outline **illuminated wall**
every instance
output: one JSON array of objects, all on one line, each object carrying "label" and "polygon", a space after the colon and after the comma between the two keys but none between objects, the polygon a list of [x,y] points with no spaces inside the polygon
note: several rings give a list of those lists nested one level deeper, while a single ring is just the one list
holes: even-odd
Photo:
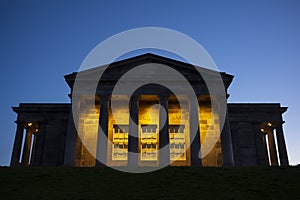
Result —
[{"label": "illuminated wall", "polygon": [[108,142],[107,153],[107,164],[110,166],[127,166],[128,154],[128,142],[129,120],[129,109],[128,105],[125,101],[119,100],[118,101],[114,101],[113,107],[114,109],[112,114],[111,104],[109,107],[109,113],[108,134],[108,138],[110,142]]},{"label": "illuminated wall", "polygon": [[[159,113],[158,98],[154,101],[152,95],[148,101],[147,97],[139,102],[139,142],[138,149],[140,154],[139,157],[139,166],[157,166],[159,163],[158,147],[159,149]],[[172,165],[177,166],[185,166],[190,165],[190,150],[186,147],[189,142],[189,114],[188,103],[183,104],[181,110],[178,101],[171,101],[168,108],[169,116],[170,149],[170,158],[173,162]],[[109,140],[113,143],[108,146],[108,160],[107,158],[108,165],[117,166],[126,166],[128,157],[128,148],[129,110],[128,105],[121,101],[120,101],[114,105],[114,116],[112,113],[111,108],[109,114]]]},{"label": "illuminated wall", "polygon": [[142,166],[158,166],[159,163],[158,160],[159,134],[159,112],[158,99],[156,102],[155,100],[151,101],[143,101],[143,100],[139,102],[139,153],[140,151],[139,160],[139,165]]},{"label": "illuminated wall", "polygon": [[116,161],[127,160],[128,148],[128,138],[129,126],[127,125],[120,125],[115,124],[113,125],[112,134],[112,143],[111,147],[112,147],[111,153],[112,155],[111,157],[113,161]]},{"label": "illuminated wall", "polygon": [[[139,143],[138,147],[139,153],[139,166],[158,166],[159,162],[158,147],[159,149],[159,101],[157,97],[148,99],[144,97],[139,103]],[[168,102],[169,124],[170,154],[171,166],[191,166],[190,155],[190,148],[187,147],[190,142],[190,121],[189,104],[187,100],[180,106],[178,101],[173,99]],[[107,164],[110,166],[127,166],[128,160],[128,144],[129,122],[129,109],[128,105],[125,101],[119,100],[114,105],[114,114],[109,103],[108,138],[109,140],[107,148]],[[90,153],[81,142],[77,142],[76,161],[76,166],[95,166],[95,158],[92,154],[96,155],[99,117],[99,101],[96,107],[88,107],[89,104],[82,102],[80,109],[80,114],[78,124],[78,129],[81,134],[81,138],[84,144],[89,145]],[[199,108],[200,139],[202,147],[205,147],[203,142],[206,137],[214,137],[220,133],[219,117],[217,113],[211,111],[210,104],[201,102]],[[222,155],[220,138],[208,155],[202,158],[202,166],[222,166]],[[89,100],[86,97],[85,101]]]},{"label": "illuminated wall", "polygon": [[170,148],[170,160],[175,162],[170,165],[173,166],[189,166],[190,164],[190,150],[191,149],[187,148],[190,141],[189,136],[189,131],[190,127],[189,122],[189,107],[188,102],[183,103],[182,107],[180,108],[178,101],[170,101],[168,106],[169,118],[169,126]]},{"label": "illuminated wall", "polygon": [[[97,141],[98,134],[99,112],[99,101],[97,105],[95,105],[90,103],[86,103],[86,101],[90,101],[88,97],[86,97],[81,101],[83,101],[80,106],[80,112],[78,122],[78,133],[80,134],[81,138],[81,143],[79,138],[77,139],[79,140],[76,144],[76,148],[75,161],[76,166],[95,166],[95,158],[92,154],[96,155]],[[89,146],[89,149],[85,148],[85,144]]]},{"label": "illuminated wall", "polygon": [[[207,145],[211,145],[209,143],[209,138],[212,137],[216,137],[220,134],[220,130],[219,117],[217,113],[213,111],[213,113],[209,103],[205,102],[200,102],[199,109],[199,114],[200,134],[201,148],[207,148]],[[205,166],[222,166],[223,162],[222,157],[222,151],[220,137],[219,137],[218,141],[214,146],[212,150],[203,158],[202,159],[202,165]],[[206,136],[208,140],[205,145],[203,141],[204,141],[204,140]]]}]

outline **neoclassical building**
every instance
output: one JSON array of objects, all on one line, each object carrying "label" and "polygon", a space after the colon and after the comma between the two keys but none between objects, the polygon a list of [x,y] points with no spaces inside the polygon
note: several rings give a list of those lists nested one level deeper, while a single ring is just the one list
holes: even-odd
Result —
[{"label": "neoclassical building", "polygon": [[[86,167],[106,165],[110,166],[159,166],[164,162],[172,166],[266,166],[289,165],[283,130],[283,122],[282,115],[287,109],[278,103],[227,103],[228,94],[227,90],[233,80],[233,76],[229,74],[200,68],[200,75],[192,65],[182,62],[152,54],[145,54],[109,64],[103,74],[104,66],[81,72],[66,75],[65,79],[70,89],[70,95],[71,103],[20,103],[18,107],[13,107],[13,111],[17,113],[17,126],[11,160],[11,166],[71,166]],[[187,79],[195,94],[195,98],[185,94],[185,88],[179,89],[179,95],[159,84],[148,84],[137,88],[130,96],[125,92],[113,93],[115,85],[125,73],[137,66],[153,63],[164,65],[177,71]],[[219,99],[218,94],[210,94],[206,83],[213,84],[218,73],[224,83],[225,102],[225,116],[221,115],[218,109],[213,109],[212,102]],[[88,84],[100,71],[103,75],[94,92],[87,84],[74,96],[74,90],[75,79]],[[172,85],[181,86],[180,80],[165,80]],[[158,76],[163,72],[149,71],[149,76]],[[206,138],[213,138],[214,143],[210,143]],[[142,80],[146,77],[139,76],[136,80]],[[205,73],[206,80],[202,79]],[[209,148],[209,152],[203,152]]]}]

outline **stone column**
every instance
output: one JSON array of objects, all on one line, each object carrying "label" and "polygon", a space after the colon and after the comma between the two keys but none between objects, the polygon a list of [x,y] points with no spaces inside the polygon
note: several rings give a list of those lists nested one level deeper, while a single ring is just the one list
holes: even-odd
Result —
[{"label": "stone column", "polygon": [[35,157],[36,147],[37,135],[35,134],[33,134],[34,139],[33,140],[32,149],[30,161],[30,165],[33,166],[33,162]]},{"label": "stone column", "polygon": [[16,121],[17,125],[17,128],[14,143],[13,149],[12,153],[10,166],[19,166],[20,155],[22,146],[23,133],[24,129],[24,123],[22,122]]},{"label": "stone column", "polygon": [[170,147],[164,147],[169,144],[169,126],[168,107],[168,96],[160,96],[160,100],[159,101],[160,105],[159,116],[159,159],[159,165],[161,165],[165,166],[170,164]]},{"label": "stone column", "polygon": [[277,123],[276,126],[276,135],[277,139],[278,149],[280,160],[281,167],[282,166],[288,166],[289,164],[289,162],[287,152],[285,141],[283,133],[282,123]]},{"label": "stone column", "polygon": [[97,145],[96,160],[96,166],[104,166],[106,165],[107,155],[108,132],[108,122],[109,110],[109,106],[108,101],[109,103],[109,97],[106,95],[101,95],[100,98],[100,115],[98,133]]},{"label": "stone column", "polygon": [[226,116],[223,128],[221,134],[221,140],[223,159],[223,165],[226,166],[234,166],[234,162],[233,151],[232,142],[230,125],[229,121],[229,117],[228,112],[226,107]]},{"label": "stone column", "polygon": [[38,123],[38,132],[35,136],[35,140],[36,140],[34,145],[35,147],[35,152],[32,165],[35,166],[42,166],[43,162],[42,163],[43,158],[44,144],[45,139],[45,135],[46,121],[41,121],[39,122]]},{"label": "stone column", "polygon": [[278,166],[278,162],[277,153],[276,146],[273,133],[273,129],[269,128],[271,129],[266,130],[268,131],[267,133],[268,139],[269,149],[270,157],[271,165],[274,166]]},{"label": "stone column", "polygon": [[29,162],[29,158],[31,150],[31,144],[32,136],[32,132],[29,127],[26,130],[26,136],[23,149],[22,160],[22,166],[28,166]]},{"label": "stone column", "polygon": [[[75,162],[76,156],[76,148],[78,140],[78,136],[76,124],[77,124],[78,127],[78,123],[80,115],[80,106],[81,98],[78,96],[72,96],[69,118],[68,122],[68,126],[66,138],[65,152],[64,155],[64,166],[75,166],[76,160]],[[41,124],[42,125],[44,126],[45,125]],[[74,111],[73,109],[74,106]]]},{"label": "stone column", "polygon": [[194,99],[190,99],[189,106],[189,111],[190,115],[189,119],[190,123],[190,143],[191,165],[200,166],[202,165],[202,161],[200,149],[201,149],[200,135],[199,128],[199,111],[198,107],[199,107],[198,99],[192,98]]},{"label": "stone column", "polygon": [[266,150],[265,143],[264,139],[265,137],[264,133],[261,132],[261,123],[257,122],[254,122],[253,125],[253,129],[255,142],[256,148],[257,164],[263,166],[269,165],[267,164],[267,159],[268,159]]},{"label": "stone column", "polygon": [[138,117],[138,111],[139,107],[138,103],[138,97],[136,96],[132,96],[129,103],[129,126],[128,145],[128,166],[133,167],[138,166],[139,155],[138,146],[138,131],[139,133],[138,126],[138,122],[139,124]]},{"label": "stone column", "polygon": [[268,149],[266,141],[266,134],[262,134],[262,140],[265,154],[266,158],[266,165],[270,166],[268,165],[270,165],[270,160],[268,152]]},{"label": "stone column", "polygon": [[[72,108],[69,109],[71,109],[70,111],[68,123],[68,128],[67,132],[65,149],[64,158],[64,166],[75,166],[75,157],[76,149],[77,133],[76,125],[74,121],[75,120],[72,113],[73,113]],[[37,136],[40,137],[42,136]]]}]

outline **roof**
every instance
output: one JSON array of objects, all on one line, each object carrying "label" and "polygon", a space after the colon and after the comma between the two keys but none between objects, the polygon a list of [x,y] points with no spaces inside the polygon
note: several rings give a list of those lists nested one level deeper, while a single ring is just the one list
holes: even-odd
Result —
[{"label": "roof", "polygon": [[287,111],[288,107],[281,107],[280,103],[228,103],[228,108],[231,113],[234,112],[248,112],[246,113],[253,112],[267,112],[269,111],[280,112],[281,114]]},{"label": "roof", "polygon": [[41,111],[48,112],[69,112],[71,105],[70,103],[21,103],[20,102],[19,107],[12,107],[13,111],[17,113],[26,112],[43,112]]},{"label": "roof", "polygon": [[[229,88],[228,87],[232,81],[234,76],[226,73],[224,72],[220,72],[213,70],[205,68],[199,66],[195,66],[191,64],[180,61],[165,57],[150,53],[145,53],[147,54],[144,54],[133,57],[119,61],[113,62],[114,63],[104,65],[90,69],[86,70],[80,72],[82,77],[83,76],[91,76],[96,72],[98,73],[105,69],[108,65],[110,70],[111,70],[124,66],[135,66],[147,63],[156,63],[165,64],[171,66],[176,66],[182,68],[184,68],[184,70],[195,70],[195,67],[199,67],[196,69],[202,73],[210,74],[208,75],[214,76],[218,74],[219,75],[220,74],[224,82],[226,88]],[[76,76],[78,72],[74,72],[72,73],[64,76],[66,81],[71,89],[76,78]]]}]

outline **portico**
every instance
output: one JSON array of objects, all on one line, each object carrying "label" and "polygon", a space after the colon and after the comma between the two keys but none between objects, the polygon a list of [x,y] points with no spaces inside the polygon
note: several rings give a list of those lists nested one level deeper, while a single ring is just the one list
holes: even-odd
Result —
[{"label": "portico", "polygon": [[[88,108],[80,107],[81,113],[78,122],[78,133],[81,138],[82,146],[88,146],[87,151],[83,150],[75,159],[76,165],[89,166],[100,165],[119,166],[159,166],[163,161],[173,166],[188,166],[192,165],[215,166],[222,166],[224,160],[233,166],[232,154],[230,157],[223,157],[220,133],[221,128],[219,122],[218,113],[211,112],[211,107],[207,98],[199,98],[195,100],[191,100],[186,97],[182,97],[180,105],[176,97],[172,95],[167,96],[165,92],[163,96],[150,94],[146,95],[142,94],[133,96],[129,99],[123,95],[113,98],[109,96],[99,96],[98,100],[94,108]],[[215,136],[219,138],[212,147],[212,152],[202,160],[200,149],[206,135]],[[93,154],[100,158],[102,162],[97,162]],[[82,102],[87,102],[89,97],[86,96]],[[223,145],[230,145],[230,143],[223,142]],[[131,154],[127,152],[133,152],[138,154]],[[223,149],[231,148],[224,146]],[[194,130],[194,134],[189,134]],[[103,138],[100,142],[98,138]],[[111,99],[115,99],[113,103]],[[207,141],[206,145],[210,145]]]}]

